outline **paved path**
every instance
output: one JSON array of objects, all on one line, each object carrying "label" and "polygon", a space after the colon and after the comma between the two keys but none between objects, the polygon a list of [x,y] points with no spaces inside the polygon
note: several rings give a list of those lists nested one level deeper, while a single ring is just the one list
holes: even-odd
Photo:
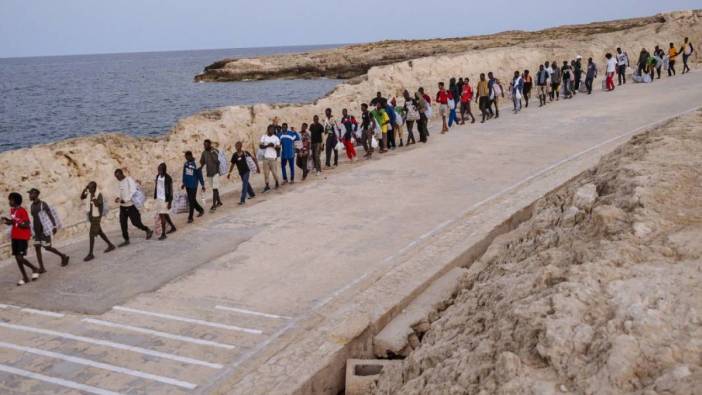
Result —
[{"label": "paved path", "polygon": [[[314,333],[315,326],[324,320],[323,307],[349,300],[371,273],[386,272],[423,247],[422,241],[439,232],[454,218],[481,203],[590,149],[617,142],[616,138],[634,130],[702,105],[702,72],[644,85],[630,85],[609,94],[578,95],[575,99],[552,104],[543,109],[531,108],[514,117],[505,101],[500,120],[452,129],[447,136],[432,133],[430,144],[336,171],[333,177],[318,179],[263,198],[249,207],[223,212],[195,226],[183,228],[166,242],[133,240],[135,245],[87,264],[80,262],[59,270],[52,259],[48,264],[51,273],[30,286],[15,289],[16,267],[2,266],[0,274],[0,394],[51,393],[206,393],[232,374],[253,383],[269,356],[286,347],[301,333]],[[68,247],[77,262],[85,251],[84,243]]]}]

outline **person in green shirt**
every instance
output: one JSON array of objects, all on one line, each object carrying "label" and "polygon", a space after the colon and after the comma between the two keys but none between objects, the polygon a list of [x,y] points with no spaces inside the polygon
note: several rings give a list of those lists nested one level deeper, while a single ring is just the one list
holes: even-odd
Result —
[{"label": "person in green shirt", "polygon": [[390,118],[384,108],[382,102],[377,102],[375,110],[371,111],[371,115],[372,115],[376,123],[379,127],[381,132],[380,153],[387,152],[387,140],[388,126],[390,122]]}]

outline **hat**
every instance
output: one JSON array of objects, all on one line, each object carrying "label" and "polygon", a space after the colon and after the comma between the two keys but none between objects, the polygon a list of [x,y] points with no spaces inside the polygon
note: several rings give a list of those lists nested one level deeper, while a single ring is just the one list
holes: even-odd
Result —
[{"label": "hat", "polygon": [[35,188],[32,188],[26,193],[31,194],[33,193],[40,194],[40,191],[39,190]]}]

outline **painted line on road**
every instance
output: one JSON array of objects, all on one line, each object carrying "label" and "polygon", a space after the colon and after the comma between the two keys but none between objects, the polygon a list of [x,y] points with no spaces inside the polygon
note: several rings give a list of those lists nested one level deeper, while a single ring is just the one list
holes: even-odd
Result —
[{"label": "painted line on road", "polygon": [[77,364],[131,376],[159,382],[188,389],[195,389],[198,385],[183,381],[139,371],[87,359],[68,355],[39,349],[12,344],[13,343],[0,342],[0,348],[12,349],[12,350],[58,359]]},{"label": "painted line on road", "polygon": [[21,325],[11,324],[4,322],[0,322],[0,326],[9,329],[58,337],[81,342],[132,352],[175,361],[188,364],[203,366],[215,369],[221,369],[223,365],[186,357],[152,350],[140,347],[82,336],[75,335],[68,333]]},{"label": "painted line on road", "polygon": [[170,339],[196,344],[228,349],[230,350],[236,348],[234,345],[225,344],[207,340],[186,336],[179,335],[133,326],[95,319],[85,318],[81,320],[87,323],[102,326],[121,329],[155,336]]},{"label": "painted line on road", "polygon": [[267,313],[258,312],[245,309],[238,308],[227,306],[220,305],[216,305],[215,308],[216,309],[235,312],[248,315],[258,316],[275,319],[290,320],[293,318],[291,317],[278,315]]},{"label": "painted line on road", "polygon": [[62,318],[65,316],[64,314],[41,310],[29,308],[24,308],[20,306],[10,305],[4,304],[0,304],[0,308],[5,309],[16,309],[27,313],[46,316],[54,318]]},{"label": "painted line on road", "polygon": [[53,377],[16,368],[2,364],[0,364],[0,372],[5,372],[11,374],[20,376],[57,385],[93,394],[98,395],[119,395],[119,393],[71,381]]},{"label": "painted line on road", "polygon": [[202,320],[154,312],[142,310],[119,306],[114,306],[113,309],[116,310],[131,313],[160,318],[170,320],[183,322],[206,326],[216,328],[236,331],[259,335],[263,333],[261,330],[241,327],[237,326]]}]

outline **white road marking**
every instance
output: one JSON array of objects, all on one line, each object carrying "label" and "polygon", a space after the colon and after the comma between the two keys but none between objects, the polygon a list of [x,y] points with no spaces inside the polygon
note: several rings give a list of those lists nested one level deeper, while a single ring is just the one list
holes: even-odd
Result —
[{"label": "white road marking", "polygon": [[85,318],[81,321],[88,323],[107,327],[123,329],[131,331],[155,336],[164,338],[177,340],[190,343],[228,349],[230,350],[236,347],[233,345],[225,344],[207,340],[163,332],[149,329],[106,321],[88,318]]},{"label": "white road marking", "polygon": [[196,319],[160,313],[141,310],[119,306],[114,306],[113,309],[120,311],[149,316],[171,320],[189,323],[211,327],[254,334],[259,335],[263,333],[261,330],[241,327]]},{"label": "white road marking", "polygon": [[62,360],[81,365],[88,366],[113,372],[168,384],[192,390],[198,386],[195,384],[166,377],[121,367],[109,364],[91,360],[34,348],[17,345],[10,343],[0,342],[0,348],[5,348]]},{"label": "white road marking", "polygon": [[11,324],[4,322],[0,322],[0,326],[9,329],[53,336],[102,346],[117,349],[133,352],[189,364],[204,366],[220,370],[223,366],[220,364],[212,363],[192,358],[180,356],[129,345],[103,340],[75,335],[68,333],[27,326]]},{"label": "white road marking", "polygon": [[264,317],[275,319],[279,319],[288,320],[292,319],[291,317],[272,314],[259,312],[238,308],[220,305],[216,305],[215,308],[221,310],[236,312],[238,313]]},{"label": "white road marking", "polygon": [[16,309],[28,313],[33,314],[42,315],[54,318],[62,318],[65,316],[64,314],[41,310],[29,308],[23,308],[19,306],[3,304],[0,304],[0,308],[5,309]]},{"label": "white road marking", "polygon": [[37,380],[73,389],[97,395],[119,395],[118,393],[87,385],[59,378],[52,377],[41,374],[28,371],[1,364],[0,365],[0,371]]}]

